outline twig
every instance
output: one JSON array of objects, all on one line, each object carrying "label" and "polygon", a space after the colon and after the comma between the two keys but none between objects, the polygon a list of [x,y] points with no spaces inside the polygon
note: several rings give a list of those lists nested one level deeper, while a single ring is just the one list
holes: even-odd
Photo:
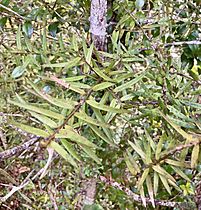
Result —
[{"label": "twig", "polygon": [[176,146],[175,148],[170,150],[163,153],[162,154],[160,158],[161,159],[159,159],[153,163],[151,164],[156,164],[166,159],[170,156],[171,156],[177,152],[182,151],[184,149],[194,146],[198,144],[201,144],[201,139],[198,141],[194,141],[187,144],[184,144]]},{"label": "twig", "polygon": [[170,72],[170,74],[174,74],[184,77],[188,79],[193,80],[193,83],[194,82],[200,85],[201,85],[201,81],[199,80],[196,81],[195,79],[194,81],[193,78],[185,74],[178,72]]},{"label": "twig", "polygon": [[30,177],[34,170],[32,170],[25,179],[19,186],[13,186],[11,191],[6,195],[4,197],[0,197],[0,202],[4,202],[16,192],[23,188],[27,185],[28,185],[30,181],[29,177]]},{"label": "twig", "polygon": [[201,45],[201,41],[197,40],[192,40],[194,41],[184,41],[176,42],[168,43],[164,44],[165,47],[172,46],[188,45]]},{"label": "twig", "polygon": [[[137,194],[133,192],[128,188],[121,184],[110,179],[109,181],[106,177],[102,176],[99,176],[100,180],[108,185],[118,189],[119,190],[123,191],[124,193],[135,201],[141,203],[142,203],[142,198]],[[154,199],[155,204],[159,206],[174,207],[178,207],[184,209],[195,209],[195,203],[179,202],[174,202],[163,200]],[[147,203],[151,204],[152,203],[151,199],[147,198],[145,198],[146,202]]]},{"label": "twig", "polygon": [[5,6],[0,3],[0,7],[12,13],[17,16],[21,19],[23,20],[26,19],[24,20],[29,20],[29,19],[20,15],[16,12],[9,8]]},{"label": "twig", "polygon": [[35,137],[26,142],[21,145],[14,147],[10,149],[6,150],[2,152],[0,152],[0,162],[4,160],[5,159],[9,158],[18,154],[21,152],[25,151],[23,150],[28,150],[32,149],[30,147],[36,143],[39,139],[39,137]]}]

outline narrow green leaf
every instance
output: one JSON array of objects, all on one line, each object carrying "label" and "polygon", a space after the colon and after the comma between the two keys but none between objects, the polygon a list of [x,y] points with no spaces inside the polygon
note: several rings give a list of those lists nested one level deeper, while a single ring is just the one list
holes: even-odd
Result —
[{"label": "narrow green leaf", "polygon": [[71,155],[72,157],[79,161],[81,161],[80,157],[79,156],[73,147],[74,146],[65,139],[61,139],[61,142],[62,144],[65,148]]},{"label": "narrow green leaf", "polygon": [[85,101],[91,106],[97,109],[106,111],[110,112],[119,113],[126,113],[130,112],[128,110],[115,108],[105,105],[98,103],[94,100],[90,99],[90,100]]},{"label": "narrow green leaf", "polygon": [[148,191],[149,196],[153,207],[155,208],[154,196],[152,184],[150,175],[147,175],[146,179],[146,183]]},{"label": "narrow green leaf", "polygon": [[69,77],[62,79],[65,80],[67,82],[73,82],[81,80],[87,77],[83,75],[80,76]]},{"label": "narrow green leaf", "polygon": [[140,155],[142,159],[145,159],[146,157],[146,155],[144,151],[142,151],[142,149],[135,145],[133,142],[129,141],[128,142],[135,151]]},{"label": "narrow green leaf", "polygon": [[95,91],[103,90],[114,85],[114,83],[108,82],[102,82],[102,83],[95,85],[92,89]]},{"label": "narrow green leaf", "polygon": [[78,167],[76,163],[73,159],[62,146],[60,146],[57,142],[53,141],[51,141],[49,145],[49,147],[53,148],[57,153],[67,161],[73,166],[77,168]]},{"label": "narrow green leaf", "polygon": [[21,32],[21,25],[19,25],[16,36],[16,42],[17,48],[18,50],[22,50],[22,46],[21,37],[22,33]]},{"label": "narrow green leaf", "polygon": [[35,84],[34,84],[30,81],[28,81],[28,82],[36,92],[39,96],[46,100],[50,103],[56,106],[67,109],[73,109],[77,104],[78,103],[69,99],[62,99],[54,98],[49,95],[45,94],[38,89]]},{"label": "narrow green leaf", "polygon": [[154,168],[152,169],[162,175],[168,179],[173,180],[171,181],[176,182],[176,180],[172,177],[174,176],[172,176],[160,166],[159,165],[155,165],[151,167]]},{"label": "narrow green leaf", "polygon": [[191,158],[191,168],[195,168],[197,165],[199,156],[199,152],[200,148],[198,144],[194,146],[192,151]]},{"label": "narrow green leaf", "polygon": [[166,178],[167,177],[162,176],[164,175],[159,174],[159,176],[165,188],[170,195],[171,195],[171,190]]},{"label": "narrow green leaf", "polygon": [[144,187],[142,186],[140,190],[140,196],[142,200],[142,202],[146,209],[146,198],[144,192]]},{"label": "narrow green leaf", "polygon": [[176,167],[172,166],[171,166],[175,172],[179,175],[184,179],[190,182],[191,182],[191,181],[187,175],[180,169]]},{"label": "narrow green leaf", "polygon": [[166,136],[164,133],[160,138],[160,139],[157,145],[155,155],[156,160],[157,160],[160,158],[162,147],[163,149],[163,143],[165,140]]},{"label": "narrow green leaf", "polygon": [[36,128],[34,128],[34,127],[19,123],[14,121],[10,121],[9,123],[26,132],[29,133],[39,136],[46,138],[50,135],[51,134],[49,134],[46,132],[40,129]]},{"label": "narrow green leaf", "polygon": [[191,141],[192,139],[192,135],[191,135],[187,133],[178,126],[173,123],[170,119],[161,112],[159,110],[159,112],[164,119],[179,133],[184,137],[182,138],[188,139],[186,140]]},{"label": "narrow green leaf", "polygon": [[146,148],[146,154],[145,163],[148,164],[152,163],[151,156],[152,155],[151,151],[151,147],[149,143],[148,143],[145,148]]},{"label": "narrow green leaf", "polygon": [[79,145],[89,157],[93,159],[96,163],[101,164],[101,160],[99,159],[95,153],[95,151],[94,151],[90,148],[84,145]]},{"label": "narrow green leaf", "polygon": [[89,89],[92,88],[88,85],[80,82],[68,82],[71,88],[78,88],[85,89]]},{"label": "narrow green leaf", "polygon": [[57,128],[58,127],[57,123],[52,120],[49,118],[45,116],[38,114],[34,112],[30,111],[30,114],[37,119],[43,123],[51,127],[52,128]]},{"label": "narrow green leaf", "polygon": [[151,137],[146,129],[143,130],[145,130],[145,134],[149,144],[154,152],[156,151],[156,145],[152,138]]},{"label": "narrow green leaf", "polygon": [[87,48],[87,54],[85,58],[88,65],[84,65],[84,70],[83,70],[86,75],[89,71],[90,69],[90,67],[88,66],[91,65],[92,54],[94,45],[93,42],[88,50]]},{"label": "narrow green leaf", "polygon": [[141,177],[140,178],[140,179],[137,186],[138,188],[138,190],[140,190],[149,173],[149,168],[146,168],[143,172]]},{"label": "narrow green leaf", "polygon": [[44,69],[46,67],[55,68],[59,67],[57,68],[61,67],[59,68],[63,67],[67,68],[71,68],[75,66],[81,65],[81,58],[77,57],[72,60],[68,62],[61,63],[47,64],[43,64]]},{"label": "narrow green leaf", "polygon": [[155,170],[154,173],[154,190],[153,188],[154,192],[155,197],[156,196],[158,191],[159,181],[159,177],[157,172]]},{"label": "narrow green leaf", "polygon": [[134,168],[137,173],[140,173],[140,168],[135,160],[129,151],[127,149],[127,152],[128,158]]},{"label": "narrow green leaf", "polygon": [[[101,123],[105,123],[106,122],[103,116],[100,111],[100,110],[93,108],[94,113],[98,121],[103,122]],[[104,127],[102,127],[103,130],[108,139],[110,139],[113,143],[113,137],[112,130]]]},{"label": "narrow green leaf", "polygon": [[[111,123],[109,122],[113,120],[112,119],[115,117],[116,113],[111,112],[107,112],[107,114],[105,116],[105,120],[107,123]],[[112,107],[118,109],[120,108],[120,103],[119,105],[116,99],[112,99],[111,104],[110,102],[110,107]]]},{"label": "narrow green leaf", "polygon": [[13,104],[22,108],[28,109],[28,110],[32,111],[48,116],[53,118],[56,119],[61,120],[59,119],[64,119],[64,116],[55,112],[45,109],[37,107],[32,105],[21,103],[16,102],[11,100],[8,100],[8,104],[9,103]]},{"label": "narrow green leaf", "polygon": [[76,117],[84,121],[97,126],[106,127],[111,127],[105,123],[102,123],[97,120],[96,120],[93,118],[89,116],[83,111],[78,111],[80,112],[76,112],[75,115]]},{"label": "narrow green leaf", "polygon": [[73,34],[72,39],[72,46],[75,51],[78,51],[79,48],[78,47],[77,36],[76,38],[75,34]]},{"label": "narrow green leaf", "polygon": [[201,104],[193,102],[187,101],[181,101],[182,103],[186,105],[197,109],[201,109]]},{"label": "narrow green leaf", "polygon": [[132,175],[136,176],[137,172],[133,166],[128,156],[125,154],[124,157],[125,162],[128,168]]},{"label": "narrow green leaf", "polygon": [[171,165],[181,167],[190,168],[190,165],[189,164],[182,161],[183,162],[179,161],[178,161],[170,159],[165,159],[165,162]]},{"label": "narrow green leaf", "polygon": [[124,90],[129,88],[133,88],[133,85],[137,83],[139,81],[145,76],[145,72],[143,72],[143,73],[132,80],[125,83],[119,86],[114,89],[114,93],[115,91],[116,93]]},{"label": "narrow green leaf", "polygon": [[102,72],[104,71],[102,71],[97,68],[93,68],[93,69],[97,75],[104,79],[106,81],[108,81],[113,82],[113,80],[105,74]]},{"label": "narrow green leaf", "polygon": [[182,192],[180,188],[178,187],[176,183],[169,179],[168,180],[168,181],[174,188],[180,192]]},{"label": "narrow green leaf", "polygon": [[97,148],[97,146],[84,137],[80,135],[71,127],[67,125],[66,125],[64,129],[60,130],[60,132],[54,136],[57,138],[66,138],[70,139],[75,142],[79,144],[88,146],[88,147]]},{"label": "narrow green leaf", "polygon": [[107,143],[111,145],[112,146],[117,147],[115,143],[114,145],[114,142],[106,137],[102,131],[100,129],[93,125],[89,125],[89,126],[97,136],[98,136]]},{"label": "narrow green leaf", "polygon": [[42,48],[44,52],[47,52],[47,40],[46,27],[44,27],[42,35]]},{"label": "narrow green leaf", "polygon": [[122,62],[142,62],[146,60],[138,57],[126,57],[128,58],[124,58],[123,57]]}]

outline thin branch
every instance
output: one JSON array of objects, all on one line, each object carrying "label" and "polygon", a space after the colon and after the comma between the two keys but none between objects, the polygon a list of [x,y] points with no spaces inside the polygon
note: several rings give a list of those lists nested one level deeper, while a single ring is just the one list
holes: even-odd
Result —
[{"label": "thin branch", "polygon": [[177,152],[183,151],[182,150],[196,145],[201,144],[201,139],[198,141],[194,141],[187,144],[184,144],[176,146],[175,148],[170,150],[163,153],[162,154],[160,158],[160,159],[157,160],[153,163],[151,165],[159,163],[164,160],[168,158]]},{"label": "thin branch", "polygon": [[170,72],[170,74],[174,74],[184,77],[188,79],[193,80],[193,82],[197,83],[197,84],[201,85],[201,81],[199,80],[195,81],[197,80],[195,80],[191,77],[185,74],[178,72]]},{"label": "thin branch", "polygon": [[197,40],[192,40],[194,41],[183,41],[177,42],[167,43],[163,45],[166,47],[170,46],[174,46],[189,45],[201,45],[201,41]]},{"label": "thin branch", "polygon": [[7,11],[12,13],[18,17],[23,20],[29,20],[29,19],[24,17],[20,15],[16,12],[9,8],[4,5],[3,6],[0,2],[0,8],[2,8],[6,10]]},{"label": "thin branch", "polygon": [[20,145],[4,151],[2,152],[0,152],[0,162],[4,160],[4,159],[11,158],[9,157],[15,156],[24,151],[25,150],[30,150],[32,145],[33,145],[38,141],[40,137],[35,137],[26,142]]},{"label": "thin branch", "polygon": [[[106,177],[102,176],[99,176],[100,180],[108,185],[113,187],[124,192],[125,194],[136,202],[138,202],[142,204],[142,200],[141,196],[133,192],[128,188],[121,184],[110,179],[109,181]],[[164,206],[174,208],[176,207],[184,209],[195,209],[195,203],[181,202],[174,202],[163,200],[154,199],[154,201],[155,205],[162,206]],[[150,198],[145,198],[146,202],[146,203],[151,204],[152,202]]]}]

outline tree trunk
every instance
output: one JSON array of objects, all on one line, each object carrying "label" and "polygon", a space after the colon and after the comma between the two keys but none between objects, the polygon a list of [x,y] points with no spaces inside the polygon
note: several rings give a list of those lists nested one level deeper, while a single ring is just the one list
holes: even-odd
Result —
[{"label": "tree trunk", "polygon": [[106,19],[107,9],[107,0],[91,0],[91,4],[90,19],[90,31],[92,36],[92,40],[97,50],[106,51],[106,31],[107,23]]}]

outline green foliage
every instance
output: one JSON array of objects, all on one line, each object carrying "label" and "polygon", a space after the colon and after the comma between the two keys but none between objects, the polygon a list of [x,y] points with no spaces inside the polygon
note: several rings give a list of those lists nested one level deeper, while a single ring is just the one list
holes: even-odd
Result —
[{"label": "green foliage", "polygon": [[[88,39],[90,1],[38,1],[21,3],[3,0],[1,4],[0,31],[3,41],[0,50],[1,78],[0,113],[1,130],[5,132],[7,142],[0,143],[1,151],[19,144],[25,141],[20,133],[27,135],[32,134],[39,138],[41,145],[48,149],[53,149],[58,156],[48,161],[53,164],[39,184],[31,183],[27,186],[27,194],[33,201],[33,205],[19,193],[18,200],[22,200],[20,205],[32,209],[52,208],[52,196],[48,194],[53,190],[60,209],[73,209],[79,201],[80,182],[83,178],[102,175],[115,180],[139,195],[144,206],[149,205],[150,209],[156,206],[155,199],[164,200],[172,199],[176,202],[184,202],[187,198],[189,202],[193,202],[196,181],[199,177],[200,169],[201,114],[200,89],[201,80],[200,75],[200,45],[188,41],[195,41],[200,37],[199,24],[199,2],[173,1],[114,1],[108,15],[108,21],[114,22],[114,26],[108,37],[108,52],[98,52]],[[145,209],[131,199],[121,190],[98,183],[97,196],[93,205],[85,209]],[[39,161],[15,159],[16,163],[21,162],[31,168],[39,169],[44,168],[47,163],[47,157],[37,154]],[[9,169],[2,169],[5,177],[9,180],[22,180],[26,177],[23,173],[14,179],[15,174],[8,175],[13,163],[10,159],[5,162]],[[57,187],[50,189],[53,181],[58,187],[61,183],[61,191]]]}]

